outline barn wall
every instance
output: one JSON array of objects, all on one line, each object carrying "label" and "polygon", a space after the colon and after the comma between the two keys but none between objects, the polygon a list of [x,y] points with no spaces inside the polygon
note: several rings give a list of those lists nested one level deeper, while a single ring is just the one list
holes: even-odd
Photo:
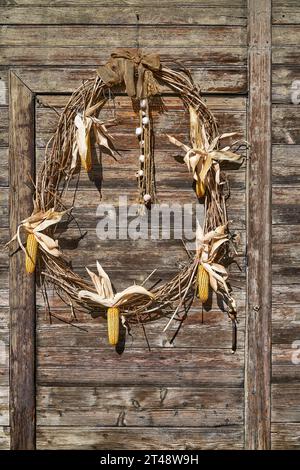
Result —
[{"label": "barn wall", "polygon": [[[61,319],[52,318],[53,324],[45,317],[41,295],[37,292],[37,447],[116,448],[206,448],[243,447],[243,325],[245,296],[244,292],[243,243],[240,250],[241,273],[236,269],[233,275],[239,287],[237,294],[240,307],[239,350],[235,356],[230,354],[231,326],[214,304],[212,312],[201,314],[199,306],[195,306],[193,313],[172,349],[161,332],[165,322],[160,321],[147,327],[152,352],[148,353],[141,329],[135,328],[133,344],[129,341],[123,356],[118,356],[106,346],[105,323],[85,317],[79,318],[80,325],[86,332],[62,322],[70,320],[70,315],[49,292],[52,313]],[[106,60],[114,47],[135,47],[138,33],[140,47],[159,52],[163,61],[179,60],[191,69],[217,116],[221,131],[235,129],[246,132],[247,53],[246,12],[244,1],[227,2],[218,0],[211,5],[201,1],[191,2],[186,6],[176,1],[162,2],[152,1],[147,9],[142,2],[98,2],[86,1],[82,2],[40,2],[38,7],[29,2],[16,2],[2,6],[1,53],[1,101],[3,116],[1,123],[1,178],[2,238],[6,239],[8,222],[7,133],[8,116],[7,103],[7,84],[8,68],[30,68],[30,77],[34,68],[43,92],[56,88],[55,95],[37,96],[36,119],[37,164],[41,159],[45,146],[57,122],[55,109],[59,111],[65,103],[69,93],[80,84],[83,78],[92,76],[94,67]],[[145,255],[146,245],[137,246],[137,256],[147,256],[142,269],[139,261],[124,255],[125,246],[106,246],[106,258],[100,258],[119,287],[124,279],[121,266],[128,266],[128,278],[139,281],[154,267],[160,267],[164,276],[173,271],[182,257],[182,249],[164,242],[153,248],[153,257]],[[103,193],[106,202],[111,200],[116,184],[134,195],[135,145],[133,136],[134,123],[130,117],[128,102],[120,100],[123,124],[117,138],[128,148],[126,163],[117,172],[107,164]],[[80,244],[80,253],[75,266],[83,274],[85,264],[93,268],[95,260],[91,250],[100,248],[94,233],[95,221],[96,193],[85,177],[81,183],[77,214],[90,236]],[[192,195],[188,189],[188,176],[180,165],[175,165],[171,150],[162,140],[158,142],[157,158],[160,170],[159,189],[163,198],[170,201],[181,191],[181,201],[188,201]],[[231,174],[233,194],[230,213],[245,240],[245,173],[243,169]],[[175,133],[179,125],[182,130],[186,121],[179,123],[178,118],[184,119],[179,101],[168,99],[169,117],[157,116],[157,127]],[[8,446],[8,371],[4,367],[1,384],[3,448]],[[3,336],[8,343],[7,259],[2,255],[1,286]],[[139,33],[136,24],[136,12],[140,19]],[[166,172],[173,167],[170,183]],[[22,79],[26,84],[26,70],[22,70]]]},{"label": "barn wall", "polygon": [[[213,303],[211,312],[202,313],[196,305],[172,348],[161,333],[165,322],[161,320],[146,327],[153,351],[148,352],[142,332],[135,327],[133,344],[129,340],[122,356],[118,356],[106,345],[105,322],[85,316],[78,316],[78,328],[68,325],[70,314],[49,291],[53,324],[45,317],[41,293],[37,291],[37,448],[53,448],[242,448],[244,444],[244,400],[245,234],[245,168],[228,173],[232,188],[229,212],[233,227],[241,232],[239,259],[240,269],[232,267],[232,277],[239,308],[239,348],[233,357],[230,352],[231,330],[226,318]],[[143,49],[159,52],[163,60],[177,59],[190,68],[218,119],[220,130],[238,130],[246,135],[247,117],[247,9],[245,0],[225,0],[180,2],[176,0],[140,2],[77,0],[0,2],[1,31],[0,76],[0,231],[1,243],[7,240],[8,220],[8,69],[20,70],[26,84],[27,75],[43,84],[42,94],[36,97],[36,145],[37,165],[41,160],[45,145],[56,125],[57,115],[72,91],[117,47],[135,47],[137,40]],[[291,364],[291,343],[300,338],[299,326],[294,321],[300,319],[297,277],[297,247],[299,233],[297,206],[297,151],[299,147],[299,109],[290,104],[289,91],[291,81],[298,78],[300,11],[296,1],[273,0],[273,170],[273,358],[272,415],[273,447],[299,447],[300,430],[297,403],[299,392],[299,375],[297,367]],[[138,259],[126,258],[127,246],[105,245],[105,257],[95,236],[95,192],[87,179],[83,178],[79,192],[77,213],[88,236],[80,242],[75,268],[83,273],[85,264],[92,268],[97,255],[120,288],[123,281],[122,266],[130,266],[125,284],[143,279],[148,268],[159,267],[164,276],[173,271],[183,255],[178,245],[160,244],[153,248],[153,256],[146,256],[142,268]],[[0,448],[9,448],[8,378],[9,316],[8,293],[8,258],[0,251],[0,341],[6,352],[6,361],[0,364]],[[135,125],[126,100],[119,98],[123,122],[117,139],[127,148],[125,164],[116,172],[109,161],[104,169],[106,176],[103,193],[106,203],[113,199],[116,185],[134,195],[135,145],[132,133]],[[160,171],[159,187],[163,198],[171,200],[181,194],[181,200],[189,200],[188,177],[181,166],[175,163],[171,151],[161,138],[158,142],[157,158]],[[157,129],[163,129],[169,124],[171,132],[185,127],[178,100],[168,98],[169,116],[157,116]],[[135,248],[141,258],[148,249],[144,243]],[[72,247],[66,240],[64,248],[73,258]],[[76,228],[71,228],[67,237],[76,237]],[[136,13],[139,13],[139,32],[136,23]],[[285,407],[287,396],[291,407]],[[172,178],[167,176],[172,166]]]},{"label": "barn wall", "polygon": [[272,334],[273,348],[272,422],[272,445],[273,449],[300,448],[299,381],[300,364],[293,364],[292,357],[297,351],[295,342],[300,340],[299,255],[300,232],[299,205],[299,167],[300,135],[300,114],[299,105],[291,104],[291,87],[293,80],[300,80],[300,56],[299,52],[300,32],[300,6],[298,1],[275,1],[273,5],[273,70],[272,74],[273,90],[273,130],[272,134],[273,150],[273,330]]}]

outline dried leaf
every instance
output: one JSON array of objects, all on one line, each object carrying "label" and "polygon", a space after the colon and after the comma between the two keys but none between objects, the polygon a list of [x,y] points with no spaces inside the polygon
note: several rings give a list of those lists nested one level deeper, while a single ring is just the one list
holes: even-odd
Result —
[{"label": "dried leaf", "polygon": [[188,146],[184,144],[172,136],[171,136],[168,134],[166,134],[167,137],[171,143],[179,147],[180,147],[187,152],[191,150],[192,149]]},{"label": "dried leaf", "polygon": [[103,280],[102,285],[105,297],[109,298],[113,298],[113,291],[110,279],[109,277],[102,267],[98,261],[97,262],[97,269],[99,274],[99,278]]},{"label": "dried leaf", "polygon": [[152,293],[147,290],[143,287],[138,285],[134,285],[127,288],[121,292],[116,294],[114,298],[114,306],[119,306],[123,305],[137,295],[141,295],[152,298],[154,297]]},{"label": "dried leaf", "polygon": [[243,159],[244,158],[240,155],[227,150],[226,151],[220,150],[218,151],[213,151],[212,150],[211,155],[214,160],[221,161],[239,161]]},{"label": "dried leaf", "polygon": [[36,226],[33,230],[33,233],[40,232],[44,230],[50,226],[56,224],[61,220],[63,216],[67,211],[58,212],[51,209],[52,210],[48,211],[47,215],[41,223]]},{"label": "dried leaf", "polygon": [[81,118],[81,117],[78,113],[75,118],[74,123],[77,129],[76,134],[76,140],[80,157],[81,157],[81,161],[83,166],[87,172],[91,170],[92,165],[91,156],[90,135],[90,131],[92,123],[92,119],[88,117]]},{"label": "dried leaf", "polygon": [[209,272],[209,278],[210,284],[213,290],[216,292],[218,291],[218,285],[216,280]]},{"label": "dried leaf", "polygon": [[45,234],[40,232],[36,232],[34,235],[39,244],[41,245],[43,249],[51,255],[57,257],[59,257],[61,254],[58,248],[58,242],[57,240],[53,240],[52,238]]},{"label": "dried leaf", "polygon": [[77,142],[76,140],[73,141],[72,150],[72,158],[70,170],[72,170],[76,168],[78,159],[79,151],[78,147]]},{"label": "dried leaf", "polygon": [[216,263],[211,263],[211,265],[212,269],[218,272],[224,274],[227,278],[228,274],[224,266],[220,264]]},{"label": "dried leaf", "polygon": [[207,174],[210,169],[212,165],[212,159],[210,154],[208,154],[204,162],[201,170],[199,175],[202,182],[204,182]]},{"label": "dried leaf", "polygon": [[210,253],[211,256],[215,254],[215,253],[224,242],[228,241],[228,238],[223,238],[221,239],[220,239],[214,242],[212,245]]},{"label": "dried leaf", "polygon": [[102,297],[98,294],[85,290],[81,290],[78,294],[79,299],[86,299],[91,300],[96,303],[105,307],[111,307],[113,304],[113,300],[106,299]]},{"label": "dried leaf", "polygon": [[203,123],[202,128],[202,139],[204,146],[204,148],[207,152],[209,148],[209,144],[205,128],[205,126]]},{"label": "dried leaf", "polygon": [[98,126],[93,126],[94,132],[96,139],[97,142],[100,147],[104,147],[108,152],[110,155],[115,156],[115,150],[112,141],[112,137],[109,136],[102,127]]}]

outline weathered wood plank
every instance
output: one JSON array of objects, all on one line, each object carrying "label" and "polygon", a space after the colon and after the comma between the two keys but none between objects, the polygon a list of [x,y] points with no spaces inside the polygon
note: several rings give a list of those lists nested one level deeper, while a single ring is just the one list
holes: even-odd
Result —
[{"label": "weathered wood plank", "polygon": [[217,369],[210,370],[210,368],[198,370],[192,369],[187,369],[178,372],[174,371],[149,370],[138,369],[134,371],[134,376],[129,375],[127,370],[114,368],[114,375],[106,368],[97,368],[93,367],[86,369],[80,369],[75,365],[66,368],[46,367],[39,367],[37,371],[37,382],[41,385],[50,386],[54,385],[59,386],[68,386],[72,385],[83,386],[89,386],[118,385],[122,386],[139,385],[174,386],[182,386],[183,382],[185,386],[198,387],[242,387],[244,382],[244,373],[243,368],[226,370],[221,366]]},{"label": "weathered wood plank", "polygon": [[6,426],[0,426],[0,450],[9,450],[10,448],[10,428]]},{"label": "weathered wood plank", "polygon": [[[115,26],[113,29],[110,25],[102,26],[89,26],[85,25],[59,26],[53,25],[41,26],[37,25],[33,26],[22,26],[4,26],[0,28],[0,40],[2,47],[9,46],[22,46],[23,48],[23,56],[27,56],[27,51],[23,46],[39,46],[45,47],[54,46],[93,46],[108,47],[112,49],[120,47],[136,47],[136,26]],[[239,26],[224,25],[220,26],[161,26],[157,25],[154,29],[152,25],[140,27],[140,37],[139,46],[147,50],[150,43],[152,48],[162,46],[162,37],[169,37],[168,46],[184,48],[184,47],[215,46],[246,46],[246,28]]]},{"label": "weathered wood plank", "polygon": [[[277,25],[275,24],[272,29],[272,51],[273,49],[272,58],[273,64],[282,64],[294,66],[295,64],[299,63],[299,58],[300,54],[299,50],[300,24],[292,24]],[[293,23],[297,22],[297,14],[295,14],[295,21]]]},{"label": "weathered wood plank", "polygon": [[300,250],[300,244],[295,242],[292,244],[285,243],[273,244],[272,259],[273,265],[278,265],[282,267],[288,267],[299,266]]},{"label": "weathered wood plank", "polygon": [[289,66],[287,67],[293,66],[298,63],[299,63],[300,57],[299,47],[294,46],[290,46],[284,47],[284,44],[280,46],[272,46],[272,61],[273,65],[279,66]]},{"label": "weathered wood plank", "polygon": [[[67,97],[54,95],[52,98],[50,93],[58,93],[62,94],[71,93],[81,84],[83,80],[89,79],[96,75],[95,69],[87,65],[84,67],[52,68],[54,67],[41,68],[17,69],[16,73],[21,76],[25,83],[32,89],[38,92],[48,94],[44,97],[43,95],[38,96],[38,103],[51,105],[53,100],[56,100],[56,106],[60,104],[65,106]],[[198,62],[196,56],[189,66],[195,82],[199,84],[202,93],[212,93],[241,94],[247,92],[247,72],[246,67],[242,65],[233,67],[229,65],[223,65],[219,63],[212,67],[205,66],[201,65],[201,57]],[[7,71],[2,69],[0,75],[0,105],[8,105],[8,78]],[[240,96],[218,97],[219,101],[217,107],[224,103],[224,107],[231,109],[233,103],[235,107],[239,103],[240,107],[245,99]],[[169,65],[173,68],[179,67],[172,60],[172,54],[168,57]],[[215,97],[213,96],[208,98],[213,105],[215,101]],[[107,55],[102,57],[103,62],[107,60]],[[182,61],[187,65],[186,61]]]},{"label": "weathered wood plank", "polygon": [[284,104],[286,105],[291,104],[291,88],[292,84],[295,80],[299,80],[300,73],[299,68],[297,65],[286,66],[282,65],[275,65],[272,69],[272,102],[278,104]]},{"label": "weathered wood plank", "polygon": [[221,367],[225,369],[237,369],[243,366],[243,352],[238,352],[233,355],[230,350],[222,350],[216,349],[204,350],[200,349],[191,351],[187,347],[183,352],[182,350],[165,348],[153,348],[151,352],[147,352],[144,348],[139,349],[137,348],[125,350],[123,355],[114,354],[112,348],[107,350],[91,348],[82,348],[78,350],[72,347],[56,348],[49,349],[40,347],[37,354],[38,366],[41,368],[46,367],[65,368],[74,366],[75,363],[78,368],[87,368],[94,367],[107,368],[111,371],[126,368],[129,375],[129,370],[134,371],[143,367],[145,372],[147,370],[167,370],[175,372],[180,372],[185,368],[193,369],[200,371],[207,368],[208,364],[212,371]]},{"label": "weathered wood plank", "polygon": [[[9,388],[7,387],[0,386],[0,426],[8,426],[9,424],[9,405],[8,407],[9,399]],[[1,350],[0,348],[0,352],[1,354]]]},{"label": "weathered wood plank", "polygon": [[274,186],[272,193],[273,197],[272,212],[273,225],[278,224],[283,225],[298,224],[300,223],[299,204],[299,192],[298,188],[293,186],[289,187],[284,186],[278,187]]},{"label": "weathered wood plank", "polygon": [[175,388],[160,388],[148,386],[150,387],[102,387],[98,388],[76,387],[38,387],[37,394],[37,414],[38,426],[81,426],[83,422],[85,426],[125,426],[129,428],[134,426],[157,427],[185,427],[189,428],[198,426],[199,428],[241,424],[243,419],[242,389],[234,388],[223,389],[221,395],[219,389]]},{"label": "weathered wood plank", "polygon": [[273,285],[272,289],[274,302],[278,304],[279,303],[284,306],[285,305],[289,306],[289,304],[293,304],[292,305],[300,303],[300,298],[299,283],[292,285]]},{"label": "weathered wood plank", "polygon": [[299,346],[289,343],[287,344],[279,344],[273,345],[272,352],[272,384],[287,384],[291,385],[299,386],[300,378],[300,364],[294,362],[300,359]]},{"label": "weathered wood plank", "polygon": [[[99,65],[106,61],[114,48],[124,46],[129,47],[128,43],[122,44],[121,40],[118,45],[97,47],[89,46],[81,46],[71,47],[62,45],[42,47],[36,46],[26,46],[26,54],[24,54],[24,47],[20,45],[18,46],[6,46],[1,48],[0,61],[1,66],[42,66],[46,63],[55,66],[60,65],[65,67],[69,65],[80,66],[84,63],[87,66],[92,66]],[[162,60],[166,63],[177,60],[188,66],[196,64],[220,66],[222,64],[241,66],[246,64],[246,47],[228,45],[225,47],[220,45],[208,46],[199,43],[196,47],[192,47],[187,44],[189,48],[189,58],[186,57],[186,48],[182,48],[170,45],[147,48],[147,52],[154,52],[159,53]],[[279,48],[280,53],[283,51]]]},{"label": "weathered wood plank", "polygon": [[[79,5],[92,5],[93,7],[100,6],[124,6],[124,1],[120,0],[39,0],[39,5],[48,7],[53,5],[60,6],[65,6],[70,5],[74,6]],[[181,5],[183,1],[177,0],[149,0],[148,6],[171,6]],[[34,4],[34,0],[1,0],[1,5],[6,5],[33,6]],[[190,5],[204,6],[208,6],[208,0],[189,0]],[[241,7],[245,6],[245,0],[231,0],[231,6]],[[144,0],[130,0],[130,5],[135,7],[139,7],[144,5]],[[214,5],[218,6],[227,5],[229,1],[225,0],[214,0]]]},{"label": "weathered wood plank", "polygon": [[[247,102],[247,97],[242,95],[215,94],[217,93],[209,94],[202,90],[202,98],[212,110],[231,111],[242,111],[246,112]],[[66,105],[70,97],[70,93],[65,93],[63,94],[38,94],[36,98],[37,108],[49,108],[53,107],[58,108],[58,111]],[[163,93],[161,97],[168,107],[166,108],[183,109],[183,104],[181,100],[178,96],[170,95]],[[119,96],[121,95],[115,94],[115,101],[118,108],[133,112],[132,109],[132,102],[128,99],[126,95]],[[59,85],[63,88],[63,82]],[[195,78],[193,74],[194,80],[198,82]],[[154,109],[153,113],[157,113]]]},{"label": "weathered wood plank", "polygon": [[154,8],[150,8],[148,3],[146,8],[142,1],[140,5],[127,5],[121,2],[119,5],[102,5],[100,9],[94,5],[90,9],[85,5],[80,6],[75,3],[71,9],[70,6],[29,6],[24,7],[18,6],[12,6],[0,7],[1,24],[14,25],[36,24],[55,25],[62,24],[66,25],[74,24],[89,25],[93,24],[118,26],[119,25],[135,25],[137,21],[136,15],[139,14],[139,25],[173,25],[177,24],[188,25],[196,24],[199,25],[246,25],[246,12],[243,6],[238,7],[229,5],[206,5],[190,4],[187,6],[183,4],[179,6],[175,4],[172,8],[172,13],[170,16],[170,5],[159,4]]},{"label": "weathered wood plank", "polygon": [[[297,187],[300,182],[300,161],[299,157],[300,153],[300,145],[273,145],[272,150],[272,186],[293,186]],[[290,202],[293,202],[292,198]]]},{"label": "weathered wood plank", "polygon": [[300,25],[296,24],[291,24],[287,25],[274,25],[272,28],[272,43],[276,48],[276,46],[287,47],[294,46],[298,48],[300,39]]},{"label": "weathered wood plank", "polygon": [[[224,312],[223,318],[217,326],[201,324],[202,316],[200,308],[197,314],[189,313],[190,322],[197,316],[197,323],[189,325],[183,324],[173,343],[170,343],[179,326],[179,322],[174,322],[174,326],[164,333],[163,329],[167,322],[166,319],[152,323],[148,323],[144,325],[150,347],[166,347],[185,348],[188,343],[190,348],[209,348],[212,346],[219,349],[228,349],[231,343],[232,335],[232,325],[227,320]],[[102,348],[107,348],[107,323],[102,317],[100,321],[91,319],[89,324],[81,323],[75,323],[79,328],[64,324],[52,324],[47,326],[39,327],[37,333],[37,341],[38,347],[48,348],[71,347],[84,348],[89,347]],[[137,325],[133,325],[131,332],[132,338],[127,338],[126,343],[128,348],[142,348],[146,345],[144,332],[141,327]],[[243,324],[238,324],[238,345],[239,349],[243,349],[243,342],[244,332]]]},{"label": "weathered wood plank", "polygon": [[286,244],[293,243],[300,243],[300,226],[298,225],[292,225],[294,224],[290,225],[288,231],[284,225],[276,225],[272,227],[272,236],[273,244],[282,243],[288,243]]},{"label": "weathered wood plank", "polygon": [[285,423],[300,422],[300,393],[299,386],[292,386],[289,384],[273,384],[272,389],[272,423]]},{"label": "weathered wood plank", "polygon": [[298,0],[285,0],[287,1],[279,0],[273,0],[272,5],[272,23],[276,25],[280,24],[282,25],[289,24],[291,25],[300,23],[300,8]]},{"label": "weathered wood plank", "polygon": [[136,450],[141,449],[152,450],[184,450],[209,449],[213,450],[224,449],[241,449],[243,446],[243,434],[241,426],[223,426],[216,428],[153,428],[149,429],[140,427],[131,429],[126,427],[108,428],[76,426],[68,427],[61,427],[57,426],[49,427],[38,426],[37,430],[37,448],[40,449],[90,449],[105,450],[109,448],[115,450]]},{"label": "weathered wood plank", "polygon": [[300,144],[300,115],[298,107],[292,104],[290,105],[273,105],[272,110],[272,140],[273,144]]},{"label": "weathered wood plank", "polygon": [[[10,259],[10,303],[11,313],[10,336],[10,408],[11,442],[12,449],[33,449],[35,445],[35,355],[34,341],[35,333],[35,323],[34,276],[28,276],[25,271],[23,252],[16,252]],[[34,176],[34,95],[15,74],[11,72],[10,79],[10,162],[10,232],[12,237],[15,233],[19,222],[25,218],[32,209],[32,189],[28,182],[28,175]]]},{"label": "weathered wood plank", "polygon": [[300,423],[272,423],[272,450],[300,450]]},{"label": "weathered wood plank", "polygon": [[247,287],[248,299],[246,322],[245,386],[245,448],[250,449],[270,449],[270,398],[271,326],[271,254],[270,250],[271,232],[271,90],[270,82],[271,72],[271,0],[250,0],[248,4],[249,26],[249,110],[248,139],[251,143],[248,176],[248,283]]},{"label": "weathered wood plank", "polygon": [[276,304],[274,300],[272,311],[272,316],[273,322],[277,322],[282,325],[286,325],[285,324],[289,325],[291,322],[300,321],[300,304],[296,303],[294,304],[290,303],[287,305],[280,302]]},{"label": "weathered wood plank", "polygon": [[[147,353],[146,348],[127,350],[120,356],[110,350],[82,349],[76,352],[76,348],[64,348],[59,350],[55,348],[39,348],[38,361],[38,384],[43,385],[79,384],[102,385],[136,385],[140,384],[181,386],[184,382],[186,386],[222,386],[226,384],[230,386],[238,386],[242,383],[243,367],[243,353],[238,351],[235,355],[231,354],[230,347],[226,350],[184,350],[186,351],[166,348],[156,348]],[[115,374],[110,374],[113,369]]]},{"label": "weathered wood plank", "polygon": [[[188,328],[191,323],[194,325],[199,324],[199,327],[204,326],[223,327],[227,327],[227,317],[218,307],[216,302],[214,300],[210,309],[203,309],[203,314],[199,315],[200,311],[199,306],[191,307],[190,313],[184,323],[184,327]],[[43,305],[37,305],[37,312],[38,330],[42,333],[43,328],[49,328],[53,325],[62,325],[66,326],[74,331],[74,328],[68,324],[74,322],[74,318],[69,308],[65,306],[51,308],[51,318],[49,318],[49,314],[45,312]],[[86,312],[76,312],[76,319],[75,323],[79,326],[82,324],[94,325],[94,321],[90,314]],[[238,314],[239,322],[238,329],[242,331],[244,327],[245,309],[244,310],[245,299],[239,296]],[[143,335],[140,327],[135,327],[134,333],[139,337]],[[294,318],[292,311],[291,310],[290,317]],[[278,312],[277,320],[282,312]],[[99,322],[98,326],[100,331],[101,324]],[[147,332],[148,330],[149,322],[146,326]],[[296,315],[296,308],[294,311],[294,315]],[[64,325],[67,321],[68,325]]]},{"label": "weathered wood plank", "polygon": [[8,148],[0,148],[0,187],[8,187]]},{"label": "weathered wood plank", "polygon": [[[272,326],[272,345],[279,344],[291,344],[300,339],[300,322],[296,320],[297,321],[289,323],[285,322],[284,324],[273,321]],[[300,356],[299,359],[300,361]]]}]

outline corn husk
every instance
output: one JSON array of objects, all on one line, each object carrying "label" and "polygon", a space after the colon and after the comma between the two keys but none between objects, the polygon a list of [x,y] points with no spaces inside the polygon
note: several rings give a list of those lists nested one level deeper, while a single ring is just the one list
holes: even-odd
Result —
[{"label": "corn husk", "polygon": [[87,271],[91,278],[97,293],[85,290],[80,290],[78,294],[79,299],[88,299],[105,307],[118,307],[125,306],[137,296],[143,296],[153,298],[153,294],[145,289],[144,287],[137,285],[133,285],[114,295],[110,279],[106,272],[103,269],[99,262],[97,262],[98,275],[92,272],[86,267]]}]

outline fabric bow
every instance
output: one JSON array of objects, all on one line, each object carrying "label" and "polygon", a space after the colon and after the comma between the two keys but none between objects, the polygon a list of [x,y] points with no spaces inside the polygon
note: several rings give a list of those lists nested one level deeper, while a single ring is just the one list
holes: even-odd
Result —
[{"label": "fabric bow", "polygon": [[[109,61],[104,66],[100,66],[97,70],[98,75],[106,85],[111,86],[124,82],[126,87],[127,96],[139,99],[146,98],[151,95],[158,93],[158,86],[152,72],[160,69],[160,58],[158,54],[144,54],[136,49],[129,50],[125,49],[121,49],[120,51],[112,53]],[[136,82],[135,78],[136,69],[138,77]]]}]

